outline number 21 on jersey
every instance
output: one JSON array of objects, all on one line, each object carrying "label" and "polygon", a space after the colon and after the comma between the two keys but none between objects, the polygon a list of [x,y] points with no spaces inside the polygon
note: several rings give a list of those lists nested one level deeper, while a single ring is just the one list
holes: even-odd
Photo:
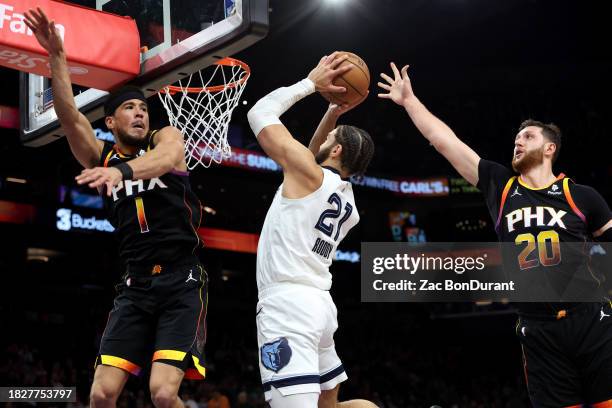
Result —
[{"label": "number 21 on jersey", "polygon": [[[348,202],[344,205],[344,214],[340,219],[343,208],[343,204],[341,198],[336,193],[332,193],[327,200],[328,203],[332,204],[335,208],[324,210],[321,214],[315,227],[315,228],[331,238],[333,234],[333,240],[337,241],[339,237],[341,228],[344,222],[348,220],[353,210],[353,206]],[[340,218],[336,225],[335,225],[337,218]]]}]

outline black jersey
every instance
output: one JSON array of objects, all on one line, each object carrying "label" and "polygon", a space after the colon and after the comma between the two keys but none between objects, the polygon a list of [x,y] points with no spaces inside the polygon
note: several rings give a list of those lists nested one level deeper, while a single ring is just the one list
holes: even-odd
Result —
[{"label": "black jersey", "polygon": [[[553,273],[558,282],[571,282],[571,273],[582,273],[580,268],[589,268],[585,263],[588,245],[584,245],[584,253],[560,253],[560,242],[593,242],[592,233],[605,225],[611,218],[610,210],[604,199],[592,187],[576,184],[562,174],[551,184],[543,188],[533,188],[528,186],[507,168],[497,163],[480,159],[478,188],[484,193],[490,214],[494,222],[498,239],[502,242],[515,242],[519,250],[515,259],[504,259],[506,266],[534,273]],[[570,308],[576,304],[526,304],[516,304],[520,311],[527,313],[555,313],[559,310]],[[586,291],[598,291],[600,283],[595,275],[581,290]],[[540,253],[539,243],[550,245],[551,250]],[[558,279],[560,273],[567,274]]]},{"label": "black jersey", "polygon": [[[122,181],[113,188],[111,196],[103,195],[106,207],[110,214],[110,221],[119,240],[119,255],[126,264],[158,264],[175,262],[186,256],[192,255],[202,245],[197,230],[200,224],[202,215],[200,202],[191,189],[187,172],[172,171],[159,177],[148,179]],[[152,131],[136,156],[128,156],[121,153],[116,145],[105,143],[101,158],[101,166],[110,167],[142,155],[154,148],[153,137],[156,131]]]}]

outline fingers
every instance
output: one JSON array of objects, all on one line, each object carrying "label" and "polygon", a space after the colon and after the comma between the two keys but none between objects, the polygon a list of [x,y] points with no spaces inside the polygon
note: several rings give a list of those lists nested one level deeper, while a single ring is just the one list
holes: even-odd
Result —
[{"label": "fingers", "polygon": [[393,84],[394,82],[394,80],[386,74],[385,73],[381,73],[380,76],[390,84]]},{"label": "fingers", "polygon": [[342,75],[347,72],[353,69],[353,65],[352,64],[348,65],[342,66],[333,70],[334,77],[335,76],[337,76]]},{"label": "fingers", "polygon": [[49,19],[42,9],[43,8],[38,7],[37,8],[41,22],[44,24],[48,24],[50,20]]},{"label": "fingers", "polygon": [[338,86],[331,84],[330,85],[326,91],[334,93],[342,93],[346,92],[346,88],[344,87]]},{"label": "fingers", "polygon": [[334,60],[340,53],[337,51],[334,52],[328,56],[327,57],[326,62],[327,64],[331,64]]},{"label": "fingers", "polygon": [[407,71],[409,67],[409,65],[405,65],[401,70],[401,73],[402,79],[406,80],[410,79],[408,77]]},{"label": "fingers", "polygon": [[104,174],[98,169],[86,169],[81,172],[81,174],[75,177],[77,183],[81,185],[87,183],[92,183],[99,179],[103,178]]},{"label": "fingers", "polygon": [[391,90],[391,86],[387,84],[380,82],[378,82],[377,85],[381,88],[387,91],[389,91]]},{"label": "fingers", "polygon": [[381,93],[378,93],[377,96],[382,99],[390,99],[390,93],[385,94]]},{"label": "fingers", "polygon": [[39,25],[39,24],[38,20],[35,15],[33,10],[29,10],[24,13],[24,21],[29,28],[34,32]]},{"label": "fingers", "polygon": [[396,66],[392,61],[390,64],[391,68],[393,71],[394,75],[394,79],[397,80],[401,79],[400,73]]},{"label": "fingers", "polygon": [[36,26],[28,19],[27,13],[28,12],[24,13],[25,19],[24,17],[24,22],[29,29],[33,32],[37,31],[36,30]]},{"label": "fingers", "polygon": [[[344,55],[342,56],[336,57],[331,61],[330,65],[332,69],[337,69],[342,63],[348,59],[348,55]],[[337,54],[337,51],[336,53],[333,54]]]}]

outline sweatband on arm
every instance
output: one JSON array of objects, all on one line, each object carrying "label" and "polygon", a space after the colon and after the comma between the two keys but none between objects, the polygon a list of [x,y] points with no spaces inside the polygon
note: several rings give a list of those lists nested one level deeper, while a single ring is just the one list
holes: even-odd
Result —
[{"label": "sweatband on arm", "polygon": [[310,79],[306,78],[289,87],[282,87],[270,93],[258,101],[248,112],[248,120],[253,133],[257,136],[266,127],[275,124],[282,124],[279,117],[301,99],[311,94],[316,90],[314,84]]},{"label": "sweatband on arm", "polygon": [[129,164],[125,162],[120,163],[114,166],[114,167],[120,171],[122,175],[122,180],[132,180],[133,178],[133,170]]}]

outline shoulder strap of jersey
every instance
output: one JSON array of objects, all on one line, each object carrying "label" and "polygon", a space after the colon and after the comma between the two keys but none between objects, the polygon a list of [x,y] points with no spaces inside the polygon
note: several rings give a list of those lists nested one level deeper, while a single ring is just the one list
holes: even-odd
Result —
[{"label": "shoulder strap of jersey", "polygon": [[158,132],[157,128],[156,130],[150,131],[147,144],[147,149],[145,150],[149,151],[155,147],[154,142],[153,143],[154,135]]},{"label": "shoulder strap of jersey", "polygon": [[101,154],[100,164],[104,167],[108,167],[108,163],[114,152],[114,149],[112,145],[105,143]]},{"label": "shoulder strap of jersey", "polygon": [[513,184],[517,177],[513,175],[507,182],[502,193],[497,221],[496,222],[495,229],[497,230],[501,221],[502,214],[506,199],[509,192]]},{"label": "shoulder strap of jersey", "polygon": [[573,182],[570,178],[566,177],[563,180],[563,190],[565,197],[573,212],[585,223],[587,222],[585,216],[577,206],[571,195],[570,189],[569,186],[569,182],[572,181]]}]

